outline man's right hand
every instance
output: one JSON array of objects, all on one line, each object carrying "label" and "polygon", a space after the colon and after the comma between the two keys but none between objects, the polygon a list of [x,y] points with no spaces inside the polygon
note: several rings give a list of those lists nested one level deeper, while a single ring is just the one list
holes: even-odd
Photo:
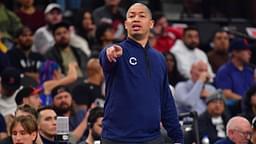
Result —
[{"label": "man's right hand", "polygon": [[118,45],[114,45],[112,46],[107,48],[106,50],[106,54],[109,61],[110,62],[116,62],[117,60],[116,59],[121,56],[122,56],[123,52],[123,49]]},{"label": "man's right hand", "polygon": [[210,76],[208,72],[202,72],[199,77],[199,81],[203,82],[201,83],[206,83],[210,80]]}]

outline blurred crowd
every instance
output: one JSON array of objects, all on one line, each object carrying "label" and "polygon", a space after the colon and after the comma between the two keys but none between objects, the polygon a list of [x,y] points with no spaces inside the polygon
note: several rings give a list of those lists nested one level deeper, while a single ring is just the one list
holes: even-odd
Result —
[{"label": "blurred crowd", "polygon": [[[126,9],[130,4],[141,1],[131,0],[124,1],[118,0],[102,0],[92,1],[88,0],[82,1],[77,0],[67,1],[63,0],[51,1],[17,0],[17,2],[0,0],[0,70],[1,76],[0,99],[0,144],[17,143],[42,143],[49,144],[54,143],[57,134],[56,127],[57,116],[65,116],[69,118],[70,141],[74,143],[91,144],[100,139],[102,126],[105,86],[103,72],[98,59],[99,52],[104,48],[127,38],[124,23],[126,16]],[[253,40],[233,34],[221,27],[213,33],[207,35],[212,39],[202,46],[200,36],[200,28],[195,25],[182,24],[176,25],[170,23],[158,4],[153,0],[148,3],[153,12],[154,26],[150,34],[149,44],[162,54],[166,61],[170,88],[174,97],[179,114],[194,112],[198,115],[198,129],[200,140],[206,136],[212,144],[218,140],[227,137],[233,141],[242,140],[256,144],[256,96],[256,87],[255,82],[256,78],[255,63],[255,45]],[[185,130],[185,141],[194,142],[197,137],[193,133],[188,136]],[[239,126],[239,120],[249,125],[248,129],[243,126]],[[192,124],[192,129],[196,128]]]}]

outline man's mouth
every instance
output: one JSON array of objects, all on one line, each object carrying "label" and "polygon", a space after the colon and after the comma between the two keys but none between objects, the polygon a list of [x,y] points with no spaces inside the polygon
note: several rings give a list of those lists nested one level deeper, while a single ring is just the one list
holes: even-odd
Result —
[{"label": "man's mouth", "polygon": [[137,24],[133,24],[132,27],[132,29],[136,31],[140,30],[142,26]]}]

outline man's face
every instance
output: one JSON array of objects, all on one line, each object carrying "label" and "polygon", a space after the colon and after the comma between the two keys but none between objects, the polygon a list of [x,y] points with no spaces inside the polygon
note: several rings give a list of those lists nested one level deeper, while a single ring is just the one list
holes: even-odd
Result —
[{"label": "man's face", "polygon": [[63,92],[62,92],[58,94],[57,93],[57,97],[56,95],[53,100],[53,104],[57,111],[61,112],[62,114],[68,112],[70,109],[71,111],[72,105],[72,98],[70,94],[71,93],[69,93],[65,91]]},{"label": "man's face", "polygon": [[94,124],[92,128],[92,135],[95,141],[96,140],[100,140],[101,135],[102,131],[102,123],[103,117],[99,117],[95,123]]},{"label": "man's face", "polygon": [[53,9],[53,10],[46,14],[46,20],[49,24],[53,25],[58,23],[62,21],[63,15],[62,16],[61,10],[57,9]]},{"label": "man's face", "polygon": [[201,62],[197,64],[192,66],[191,73],[191,78],[193,81],[197,81],[202,73],[207,73],[208,71],[208,65],[206,63],[202,62]]},{"label": "man's face", "polygon": [[222,100],[214,100],[210,102],[209,102],[207,106],[207,109],[211,116],[218,117],[216,116],[221,116],[224,111],[224,101]]},{"label": "man's face", "polygon": [[215,35],[213,42],[213,48],[217,51],[223,52],[227,52],[230,44],[229,37],[228,33],[226,32],[217,32]]},{"label": "man's face", "polygon": [[194,49],[198,47],[199,45],[199,41],[200,43],[199,39],[199,35],[198,31],[194,30],[189,30],[187,31],[186,31],[183,37],[183,40],[186,46],[190,49]]},{"label": "man's face", "polygon": [[47,136],[52,137],[56,135],[56,120],[57,116],[55,112],[54,111],[49,109],[50,110],[44,110],[39,113],[39,117],[38,124],[40,133],[41,133]]},{"label": "man's face", "polygon": [[67,46],[69,44],[70,40],[70,33],[68,29],[64,27],[59,27],[59,28],[55,30],[54,35],[54,36],[56,43],[57,44],[61,46]]},{"label": "man's face", "polygon": [[140,4],[136,4],[132,6],[131,6],[128,11],[127,14],[127,18],[125,22],[125,27],[128,33],[128,36],[132,37],[139,40],[144,38],[148,36],[149,36],[150,30],[153,26],[153,20],[152,20],[150,15],[149,12],[146,7]]},{"label": "man's face", "polygon": [[240,128],[230,130],[230,134],[232,138],[231,138],[234,143],[237,144],[248,144],[249,141],[251,137],[252,133],[252,127],[251,129],[250,125],[243,125],[241,122],[240,126],[241,124]]},{"label": "man's face", "polygon": [[31,49],[31,47],[33,43],[33,35],[31,31],[27,29],[19,36],[18,35],[18,40],[17,38],[18,43],[21,47],[22,49],[27,50]]},{"label": "man's face", "polygon": [[250,62],[251,55],[251,51],[247,49],[244,50],[236,51],[233,52],[233,56],[234,54],[236,58],[242,63],[246,64]]},{"label": "man's face", "polygon": [[31,105],[32,106],[36,109],[40,108],[41,104],[41,100],[39,95],[35,94],[37,95],[32,95],[28,97],[23,99],[25,105],[26,104]]}]

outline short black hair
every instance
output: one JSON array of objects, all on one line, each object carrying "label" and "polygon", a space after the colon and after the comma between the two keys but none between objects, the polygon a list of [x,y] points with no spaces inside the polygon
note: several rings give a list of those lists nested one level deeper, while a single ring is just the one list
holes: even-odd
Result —
[{"label": "short black hair", "polygon": [[54,106],[44,106],[46,107],[39,108],[37,111],[38,117],[37,118],[39,121],[40,115],[40,113],[43,111],[47,110],[51,110],[55,112],[54,108],[52,107]]},{"label": "short black hair", "polygon": [[33,34],[32,30],[28,27],[26,26],[22,26],[24,27],[19,28],[15,33],[14,37],[17,38],[23,34],[28,31],[32,33]]},{"label": "short black hair", "polygon": [[88,121],[90,128],[92,128],[94,124],[97,120],[99,118],[104,116],[103,108],[99,107],[97,107],[93,108],[90,112],[90,113],[88,117]]},{"label": "short black hair", "polygon": [[70,25],[71,24],[65,21],[60,22],[58,23],[53,25],[51,31],[52,29],[52,34],[54,35],[56,30],[60,28],[64,28],[69,29]]},{"label": "short black hair", "polygon": [[186,32],[191,31],[197,31],[199,34],[199,29],[197,27],[191,26],[186,27],[183,31],[183,35],[187,34],[186,33]]}]

